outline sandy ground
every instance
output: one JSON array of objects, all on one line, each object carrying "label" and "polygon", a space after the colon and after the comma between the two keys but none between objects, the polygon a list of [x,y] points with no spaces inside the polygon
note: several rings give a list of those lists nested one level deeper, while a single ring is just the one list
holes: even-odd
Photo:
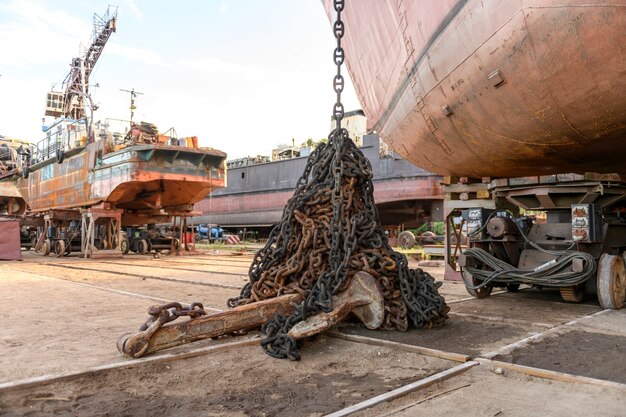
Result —
[{"label": "sandy ground", "polygon": [[[134,254],[111,260],[40,257],[28,252],[23,262],[0,262],[0,321],[0,416],[35,415],[101,415],[318,416],[346,407],[459,364],[414,353],[322,336],[303,342],[301,362],[280,361],[267,357],[259,346],[239,347],[189,358],[161,359],[242,338],[205,340],[152,355],[157,361],[132,361],[117,352],[115,344],[119,335],[136,329],[147,317],[147,307],[169,301],[202,302],[210,309],[224,309],[227,299],[240,293],[252,255],[232,256],[226,253],[155,259]],[[499,292],[484,300],[471,299],[462,284],[445,282],[441,289],[451,307],[450,321],[442,328],[402,333],[370,331],[351,321],[338,326],[341,332],[479,357],[484,356],[531,336],[548,331],[549,335],[496,356],[498,360],[618,382],[626,383],[626,311],[602,312],[596,303],[570,304],[561,302],[558,295],[527,290],[519,293]],[[626,415],[626,386],[612,389],[533,378],[513,372],[496,374],[485,364],[456,377],[366,411],[362,415],[564,415]],[[63,379],[52,378],[109,365],[119,367]],[[443,267],[425,267],[434,277],[442,276]],[[19,385],[31,378],[50,379],[47,383]]]},{"label": "sandy ground", "polygon": [[101,373],[96,380],[85,378],[65,382],[39,385],[36,389],[11,390],[0,395],[0,407],[7,411],[5,415],[38,415],[59,413],[77,416],[118,416],[163,415],[162,410],[168,410],[168,415],[195,416],[236,415],[245,416],[303,416],[324,414],[454,366],[452,362],[389,349],[361,345],[335,339],[330,344],[322,335],[306,345],[302,352],[304,359],[300,362],[283,361],[272,359],[255,346],[162,364],[148,364],[134,369],[118,369]]}]

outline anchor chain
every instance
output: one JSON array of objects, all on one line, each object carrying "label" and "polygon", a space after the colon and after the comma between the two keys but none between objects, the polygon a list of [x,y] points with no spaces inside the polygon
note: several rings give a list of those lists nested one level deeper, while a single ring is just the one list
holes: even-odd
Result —
[{"label": "anchor chain", "polygon": [[417,328],[428,328],[444,324],[449,308],[438,291],[439,286],[430,275],[420,269],[409,269],[406,257],[392,249],[380,224],[377,208],[374,203],[371,164],[350,138],[346,129],[341,127],[344,111],[341,99],[344,83],[340,70],[346,56],[340,42],[345,32],[341,14],[344,8],[344,0],[334,0],[334,8],[337,16],[333,28],[337,43],[333,56],[337,69],[332,86],[338,97],[332,111],[336,126],[329,135],[329,142],[320,144],[310,155],[303,173],[297,183],[295,192],[285,207],[281,222],[272,229],[266,245],[256,253],[249,270],[249,280],[239,296],[228,300],[229,308],[291,293],[301,293],[305,300],[297,306],[295,313],[288,317],[278,316],[264,325],[261,330],[267,335],[261,344],[269,355],[279,358],[300,359],[296,342],[286,334],[297,323],[320,312],[329,312],[333,309],[332,296],[343,290],[358,271],[366,271],[375,278],[383,291],[385,302],[385,318],[381,329],[406,331],[411,324]]},{"label": "anchor chain", "polygon": [[161,322],[159,328],[165,324],[175,320],[183,316],[189,316],[191,319],[199,317],[207,314],[202,303],[195,302],[184,308],[181,303],[175,302],[164,304],[151,306],[148,310],[149,317],[144,324],[139,327],[139,331],[144,331],[149,328],[151,324],[160,320]]}]

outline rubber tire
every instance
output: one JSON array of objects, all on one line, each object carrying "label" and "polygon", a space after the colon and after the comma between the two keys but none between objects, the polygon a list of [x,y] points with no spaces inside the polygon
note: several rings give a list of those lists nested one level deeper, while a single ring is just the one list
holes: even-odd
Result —
[{"label": "rubber tire", "polygon": [[49,239],[45,239],[41,247],[41,255],[43,256],[47,256],[50,254],[51,250],[51,242]]},{"label": "rubber tire", "polygon": [[624,307],[626,296],[626,270],[623,256],[622,257],[605,253],[599,259],[597,273],[597,295],[600,306],[605,309],[620,309]]},{"label": "rubber tire", "polygon": [[64,160],[64,151],[60,149],[59,148],[56,152],[57,163],[60,164],[62,164]]},{"label": "rubber tire", "polygon": [[63,257],[66,251],[66,245],[64,240],[60,239],[55,242],[54,247],[54,252],[56,256],[57,257]]},{"label": "rubber tire", "polygon": [[147,253],[149,248],[148,243],[145,239],[142,239],[137,243],[138,253],[143,255]]},{"label": "rubber tire", "polygon": [[481,299],[489,297],[493,289],[493,285],[488,285],[483,287],[479,289],[472,289],[468,288],[468,285],[474,286],[474,285],[478,284],[478,281],[474,279],[472,275],[468,272],[464,270],[462,273],[463,281],[465,284],[467,292],[474,297]]},{"label": "rubber tire", "polygon": [[128,254],[128,253],[130,249],[130,245],[128,239],[122,239],[120,245],[120,249],[123,254]]},{"label": "rubber tire", "polygon": [[410,249],[415,245],[416,241],[415,235],[412,232],[408,231],[404,231],[399,234],[398,239],[398,245],[403,248],[408,249]]},{"label": "rubber tire", "polygon": [[418,238],[420,244],[432,244],[436,243],[436,239],[437,235],[434,232],[430,231],[424,231]]}]

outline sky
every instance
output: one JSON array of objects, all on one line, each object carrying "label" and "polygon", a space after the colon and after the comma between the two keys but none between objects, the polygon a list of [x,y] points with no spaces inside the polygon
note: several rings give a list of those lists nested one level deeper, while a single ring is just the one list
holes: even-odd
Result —
[{"label": "sky", "polygon": [[[301,143],[310,138],[317,140],[327,137],[330,130],[330,118],[335,98],[331,83],[336,70],[332,57],[336,41],[320,0],[179,0],[118,0],[117,32],[112,34],[89,80],[93,100],[99,107],[93,120],[130,119],[130,94],[119,90],[133,90],[143,93],[137,96],[134,120],[154,123],[163,132],[174,126],[179,137],[197,135],[201,146],[209,146],[227,152],[228,159],[269,154],[279,144]],[[113,0],[47,0],[0,0],[0,134],[36,142],[45,136],[41,130],[46,93],[51,90],[62,91],[62,82],[69,73],[71,58],[81,56],[80,48],[88,45],[92,33],[94,13],[103,15]],[[347,84],[342,97],[346,111],[359,109],[360,105],[344,67]]]}]

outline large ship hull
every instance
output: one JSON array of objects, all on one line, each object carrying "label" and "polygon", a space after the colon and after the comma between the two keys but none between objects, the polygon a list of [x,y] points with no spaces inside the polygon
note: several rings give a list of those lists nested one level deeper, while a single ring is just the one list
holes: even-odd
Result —
[{"label": "large ship hull", "polygon": [[[202,212],[202,216],[194,218],[196,223],[218,224],[224,228],[237,229],[263,229],[279,223],[288,200],[292,197],[299,177],[306,168],[307,157],[299,157],[265,163],[229,168],[229,183],[227,188],[219,189],[195,205],[195,210]],[[421,169],[394,155],[381,153],[380,140],[377,135],[364,135],[361,150],[371,163],[374,187],[374,196],[382,224],[387,226],[403,224],[407,228],[416,227],[426,222],[443,220],[443,193],[441,187],[441,177]]]},{"label": "large ship hull", "polygon": [[[489,0],[451,0],[395,1],[361,0],[347,3],[342,16],[347,29],[343,42],[349,71],[368,121],[368,129],[377,132],[402,156],[420,167],[442,175],[478,177],[503,177],[589,171],[626,174],[626,52],[626,4],[617,1],[527,0],[508,2]],[[328,16],[333,19],[332,0],[323,0]]]},{"label": "large ship hull", "polygon": [[33,213],[52,210],[85,208],[101,203],[108,203],[114,208],[123,209],[125,213],[140,215],[159,215],[178,214],[191,211],[194,204],[216,188],[225,186],[225,172],[224,163],[226,156],[223,152],[211,149],[198,149],[158,144],[142,144],[132,145],[110,153],[103,153],[104,141],[98,141],[82,149],[75,149],[67,152],[61,164],[52,158],[30,167],[30,176],[19,180],[19,188]]}]

